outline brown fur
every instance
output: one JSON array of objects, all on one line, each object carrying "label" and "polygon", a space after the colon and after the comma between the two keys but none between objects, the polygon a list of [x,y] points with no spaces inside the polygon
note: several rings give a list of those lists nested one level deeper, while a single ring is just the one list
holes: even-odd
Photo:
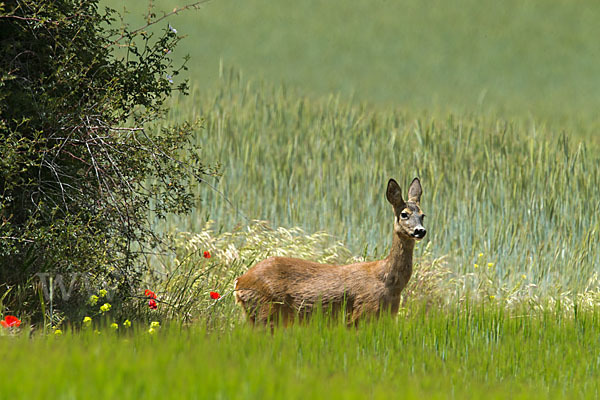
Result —
[{"label": "brown fur", "polygon": [[406,203],[402,198],[399,185],[393,180],[389,181],[386,196],[393,207],[395,216],[392,248],[388,257],[382,260],[344,265],[329,265],[299,259],[280,257],[272,257],[259,262],[235,281],[235,298],[237,303],[241,305],[250,322],[264,324],[276,322],[280,317],[284,325],[293,322],[297,315],[299,319],[307,318],[318,304],[322,304],[324,309],[330,309],[335,313],[344,310],[348,323],[355,324],[362,319],[379,315],[383,312],[398,313],[401,293],[411,277],[414,241],[423,238],[414,236],[420,228],[424,237],[425,233],[422,222],[424,216],[419,207],[421,184],[416,177],[409,189],[409,199]]}]

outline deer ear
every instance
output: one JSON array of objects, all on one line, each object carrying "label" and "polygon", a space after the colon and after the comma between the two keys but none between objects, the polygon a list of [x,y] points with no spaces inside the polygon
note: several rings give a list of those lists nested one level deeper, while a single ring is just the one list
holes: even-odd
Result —
[{"label": "deer ear", "polygon": [[411,184],[408,191],[408,199],[409,201],[413,201],[417,203],[419,203],[422,192],[422,188],[420,182],[418,178],[414,178],[414,179]]},{"label": "deer ear", "polygon": [[397,182],[393,179],[390,179],[388,183],[386,194],[387,199],[395,208],[399,208],[403,207],[405,203],[402,197],[401,193],[401,189]]}]

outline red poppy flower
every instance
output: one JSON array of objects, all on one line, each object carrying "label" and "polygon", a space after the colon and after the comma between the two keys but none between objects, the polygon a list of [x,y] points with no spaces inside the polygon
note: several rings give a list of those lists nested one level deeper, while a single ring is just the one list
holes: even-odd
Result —
[{"label": "red poppy flower", "polygon": [[152,299],[156,299],[156,295],[153,291],[149,290],[145,290],[144,294],[147,298]]},{"label": "red poppy flower", "polygon": [[215,292],[211,291],[210,293],[210,297],[215,300],[220,298],[221,297],[219,293],[217,292]]},{"label": "red poppy flower", "polygon": [[154,299],[150,299],[148,303],[149,308],[152,309],[157,309],[157,303]]},{"label": "red poppy flower", "polygon": [[19,327],[21,322],[17,317],[11,315],[7,315],[4,320],[0,320],[0,325],[6,328],[16,326],[14,327]]},{"label": "red poppy flower", "polygon": [[209,251],[204,251],[203,256],[205,258],[210,258],[211,256],[211,255]]}]

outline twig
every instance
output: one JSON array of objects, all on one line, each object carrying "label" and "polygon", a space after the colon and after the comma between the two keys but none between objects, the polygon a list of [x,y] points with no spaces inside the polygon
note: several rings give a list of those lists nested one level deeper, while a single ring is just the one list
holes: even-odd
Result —
[{"label": "twig", "polygon": [[[0,18],[10,18],[19,20],[28,21],[45,22],[42,20],[37,18],[29,17],[24,17],[13,15],[2,15]],[[59,23],[56,21],[47,20],[46,22],[49,22],[55,24],[55,25]]]},{"label": "twig", "polygon": [[0,239],[4,240],[5,239],[19,241],[21,241],[29,243],[34,243],[34,240],[21,238],[20,237],[4,236],[0,236]]},{"label": "twig", "polygon": [[[172,12],[166,13],[161,17],[153,21],[149,22],[145,25],[128,33],[130,35],[134,35],[143,30],[163,20],[168,17],[183,11],[190,9],[197,9],[201,4],[207,3],[212,0],[203,0],[190,4],[186,5],[180,8],[175,8]],[[124,32],[110,44],[111,45],[115,45],[126,36]],[[105,48],[109,46],[109,45],[106,45]]]}]

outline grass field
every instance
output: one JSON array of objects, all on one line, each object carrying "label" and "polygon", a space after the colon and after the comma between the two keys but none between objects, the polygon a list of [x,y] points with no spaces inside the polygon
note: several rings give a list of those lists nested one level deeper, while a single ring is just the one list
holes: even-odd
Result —
[{"label": "grass field", "polygon": [[[170,18],[168,22],[187,38],[175,55],[190,53],[191,96],[172,98],[167,122],[202,119],[196,140],[208,163],[220,162],[222,178],[197,189],[201,199],[192,215],[157,222],[156,230],[174,232],[178,256],[152,260],[156,275],[147,279],[161,299],[181,305],[189,314],[162,308],[148,315],[164,324],[151,336],[146,322],[136,321],[128,333],[121,325],[118,335],[98,325],[101,334],[62,327],[63,335],[1,337],[0,382],[19,386],[14,398],[140,398],[149,396],[230,399],[275,398],[595,398],[599,397],[600,143],[599,134],[600,83],[599,4],[574,5],[563,1],[502,2],[463,0],[454,3],[407,0],[394,2],[280,1],[276,2],[220,0],[209,3],[202,10]],[[310,324],[268,333],[247,328],[242,322],[230,292],[232,280],[256,260],[277,253],[333,262],[385,257],[391,243],[392,211],[383,194],[388,178],[396,178],[404,190],[415,175],[420,177],[424,191],[421,201],[429,234],[416,250],[416,269],[400,315],[353,330],[317,319]],[[144,10],[145,1],[127,1],[133,23]],[[225,296],[215,303],[206,294],[215,289]],[[159,9],[171,10],[178,2],[162,1]],[[125,3],[113,0],[106,3],[121,9]],[[212,252],[210,260],[201,258],[204,250]],[[189,326],[179,327],[183,314]]]},{"label": "grass field", "polygon": [[526,310],[507,315],[502,309],[480,306],[458,307],[454,310],[425,312],[417,307],[409,307],[406,314],[396,319],[384,318],[377,323],[364,325],[357,330],[316,318],[309,325],[276,330],[273,335],[241,325],[223,328],[213,326],[208,332],[202,323],[183,329],[176,326],[156,328],[156,333],[149,335],[146,327],[133,325],[127,332],[113,333],[107,328],[99,335],[89,331],[72,335],[67,331],[62,336],[31,339],[24,335],[11,341],[0,340],[0,351],[3,356],[0,372],[4,382],[11,382],[10,398],[143,398],[152,397],[209,399],[302,398],[364,399],[405,398],[410,399],[433,398],[597,398],[599,389],[598,372],[600,365],[596,351],[600,318],[597,312],[565,315],[563,311],[532,314]]}]

